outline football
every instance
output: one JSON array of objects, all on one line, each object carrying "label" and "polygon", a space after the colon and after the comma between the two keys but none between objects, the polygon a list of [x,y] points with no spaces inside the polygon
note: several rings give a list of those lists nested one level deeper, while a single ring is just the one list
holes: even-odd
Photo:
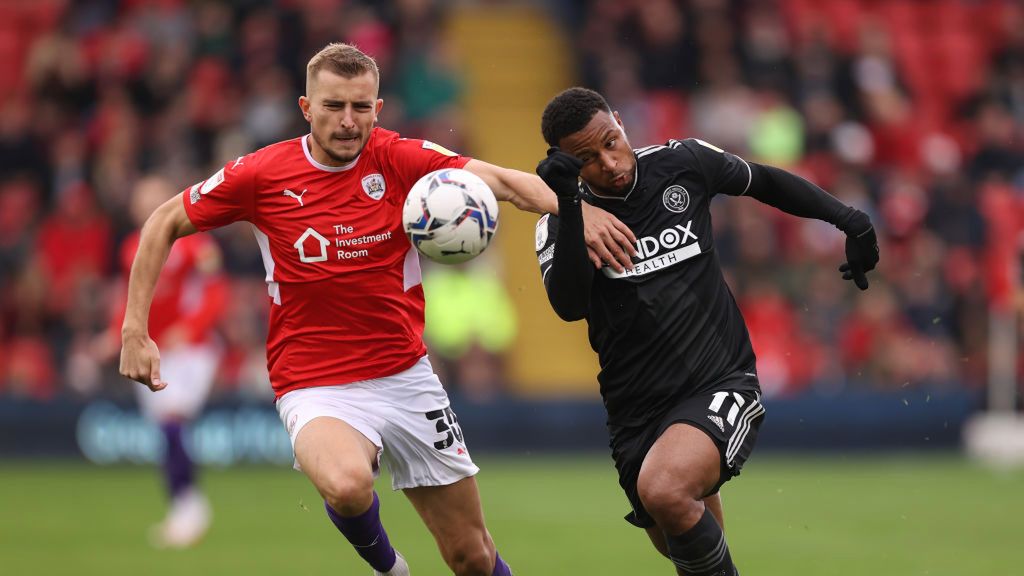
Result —
[{"label": "football", "polygon": [[421,254],[434,261],[444,264],[455,264],[467,261],[482,253],[494,235],[498,225],[498,206],[496,198],[487,184],[477,176],[466,170],[450,168],[432,172],[419,179],[410,190],[404,204],[403,213],[404,230],[412,243]]}]

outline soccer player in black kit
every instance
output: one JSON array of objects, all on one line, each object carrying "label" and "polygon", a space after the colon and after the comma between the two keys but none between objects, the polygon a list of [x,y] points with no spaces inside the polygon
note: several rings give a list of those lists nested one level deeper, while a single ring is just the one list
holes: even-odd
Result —
[{"label": "soccer player in black kit", "polygon": [[[877,239],[869,218],[807,181],[781,169],[749,162],[695,138],[632,150],[619,118],[599,93],[583,88],[571,88],[551,99],[542,116],[542,134],[551,148],[536,172],[558,196],[559,216],[543,215],[537,227],[537,247],[543,280],[552,307],[564,321],[588,320],[590,344],[600,357],[599,385],[607,412],[613,460],[633,511],[625,519],[647,531],[656,548],[687,576],[732,576],[737,573],[724,537],[719,487],[738,473],[753,447],[764,414],[754,357],[745,323],[722,274],[713,245],[710,202],[714,195],[749,196],[794,215],[827,221],[846,233],[846,261],[839,271],[863,290],[869,286],[865,275],[878,263]],[[581,201],[605,209],[626,224],[638,238],[633,268],[619,273],[588,253],[582,229]]]}]

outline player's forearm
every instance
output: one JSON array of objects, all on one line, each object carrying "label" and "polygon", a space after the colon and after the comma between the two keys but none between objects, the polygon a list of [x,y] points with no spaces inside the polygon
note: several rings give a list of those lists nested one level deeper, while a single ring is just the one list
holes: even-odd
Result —
[{"label": "player's forearm", "polygon": [[539,177],[528,173],[498,166],[472,158],[465,166],[465,169],[475,174],[485,181],[492,190],[497,200],[509,202],[521,210],[541,214],[549,213],[558,214],[558,207],[555,195],[544,183]]},{"label": "player's forearm", "polygon": [[509,169],[502,179],[507,189],[507,200],[521,210],[540,214],[549,213],[558,214],[559,212],[557,200],[553,192],[535,175]]},{"label": "player's forearm", "polygon": [[870,222],[862,212],[846,205],[824,190],[812,183],[787,171],[771,166],[749,163],[751,168],[751,183],[749,195],[765,203],[795,216],[818,219],[831,223],[841,230],[856,233],[870,228]]},{"label": "player's forearm", "polygon": [[531,174],[490,164],[479,160],[473,159],[466,164],[465,168],[483,179],[494,192],[496,199],[509,202],[521,210],[541,214],[549,213],[558,214],[558,208],[557,201],[554,194],[539,177]]},{"label": "player's forearm", "polygon": [[194,231],[184,214],[180,196],[176,196],[160,207],[148,218],[141,231],[139,244],[130,272],[126,307],[121,329],[123,337],[148,334],[148,319],[156,283],[173,244],[178,237],[186,235]]},{"label": "player's forearm", "polygon": [[588,310],[594,270],[589,261],[583,231],[583,219],[579,198],[559,198],[560,209],[558,227],[558,239],[556,243],[551,267],[544,279],[545,286],[551,306],[559,317],[567,321],[576,321],[586,317]]}]

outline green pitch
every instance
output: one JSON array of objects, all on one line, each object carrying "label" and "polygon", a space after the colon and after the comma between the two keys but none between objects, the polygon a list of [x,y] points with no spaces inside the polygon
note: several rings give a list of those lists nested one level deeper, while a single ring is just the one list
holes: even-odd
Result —
[{"label": "green pitch", "polygon": [[[741,477],[723,489],[728,535],[734,558],[745,576],[817,575],[882,576],[886,575],[975,576],[1021,574],[1021,537],[1024,532],[1024,472],[996,473],[955,458],[780,458],[755,455]],[[327,521],[316,494],[301,474],[288,469],[256,468],[205,471],[203,479],[216,513],[212,531],[197,548],[186,551],[156,551],[147,546],[146,529],[163,514],[159,479],[151,468],[98,468],[83,464],[7,462],[0,464],[0,573],[15,575],[365,575],[371,574]],[[621,521],[628,505],[619,491],[610,461],[602,457],[482,457],[480,481],[488,522],[500,550],[519,576],[587,574],[608,575],[674,574],[668,562],[658,557],[642,532]],[[416,576],[446,575],[431,538],[401,494],[392,493],[382,478],[383,515],[392,540],[408,559]]]}]

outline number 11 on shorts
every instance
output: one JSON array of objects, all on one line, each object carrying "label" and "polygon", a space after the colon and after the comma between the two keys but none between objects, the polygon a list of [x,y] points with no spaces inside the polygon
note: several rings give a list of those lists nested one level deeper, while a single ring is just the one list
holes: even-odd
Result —
[{"label": "number 11 on shorts", "polygon": [[734,392],[719,391],[713,394],[713,399],[708,408],[709,411],[715,414],[719,413],[725,402],[731,395],[736,401],[731,407],[728,412],[726,419],[729,425],[734,425],[740,410],[747,401],[739,394]]}]

